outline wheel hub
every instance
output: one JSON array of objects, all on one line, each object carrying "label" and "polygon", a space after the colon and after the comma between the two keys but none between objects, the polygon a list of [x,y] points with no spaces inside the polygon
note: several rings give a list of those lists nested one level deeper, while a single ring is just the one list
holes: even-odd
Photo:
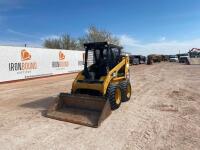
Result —
[{"label": "wheel hub", "polygon": [[121,100],[121,92],[119,88],[117,88],[115,94],[115,99],[117,104],[120,104]]}]

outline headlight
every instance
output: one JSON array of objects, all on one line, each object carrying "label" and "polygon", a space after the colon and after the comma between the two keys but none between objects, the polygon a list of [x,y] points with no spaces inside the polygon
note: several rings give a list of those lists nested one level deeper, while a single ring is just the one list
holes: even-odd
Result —
[{"label": "headlight", "polygon": [[117,73],[115,72],[111,75],[114,77],[118,76],[117,75]]},{"label": "headlight", "polygon": [[130,79],[130,73],[129,71],[126,75],[126,78],[129,79]]},{"label": "headlight", "polygon": [[129,64],[130,63],[126,64],[126,67],[129,68]]}]

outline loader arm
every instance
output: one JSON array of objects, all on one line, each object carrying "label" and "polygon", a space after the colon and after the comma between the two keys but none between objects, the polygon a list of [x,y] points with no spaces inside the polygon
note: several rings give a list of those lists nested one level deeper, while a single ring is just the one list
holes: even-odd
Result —
[{"label": "loader arm", "polygon": [[[121,62],[117,65],[109,72],[104,81],[102,92],[104,96],[105,95],[108,87],[110,83],[122,81],[122,80],[126,79],[127,74],[128,76],[129,70],[129,58],[130,57],[127,56],[123,57]],[[125,67],[125,72],[124,76],[120,77],[114,76],[118,74],[118,72],[124,65]]]}]

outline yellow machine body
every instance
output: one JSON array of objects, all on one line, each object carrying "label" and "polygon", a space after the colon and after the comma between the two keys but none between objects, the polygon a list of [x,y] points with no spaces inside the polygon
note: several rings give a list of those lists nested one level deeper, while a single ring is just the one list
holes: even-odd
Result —
[{"label": "yellow machine body", "polygon": [[[107,75],[108,76],[102,76],[99,81],[102,81],[102,83],[95,83],[97,84],[91,83],[82,83],[77,81],[84,80],[85,78],[83,74],[82,76],[82,72],[79,73],[74,81],[72,85],[72,92],[74,92],[78,89],[87,89],[99,91],[102,95],[105,95],[109,84],[112,83],[119,82],[125,80],[126,80],[129,75],[129,58],[128,56],[124,56],[122,59],[122,61],[111,70]],[[123,66],[125,69],[125,74],[122,76],[117,76],[118,72]]]},{"label": "yellow machine body", "polygon": [[[91,80],[88,82],[84,82],[87,80],[84,74],[84,70],[80,72],[76,77],[72,85],[71,94],[65,93],[61,93],[52,104],[49,108],[47,112],[47,117],[63,121],[84,125],[92,127],[98,127],[101,123],[104,120],[111,114],[112,110],[111,104],[107,97],[108,88],[111,84],[114,85],[115,93],[112,93],[113,98],[116,99],[116,105],[119,105],[121,102],[121,98],[122,94],[120,88],[116,88],[115,85],[117,85],[123,81],[127,81],[129,77],[129,56],[122,56],[117,64],[111,70],[106,73],[106,75],[100,76],[100,78],[94,82]],[[89,94],[76,93],[81,90],[89,91]],[[130,94],[130,90],[126,90],[129,92],[129,96]],[[95,95],[95,92],[99,94]],[[112,92],[112,89],[111,90],[108,90]]]}]

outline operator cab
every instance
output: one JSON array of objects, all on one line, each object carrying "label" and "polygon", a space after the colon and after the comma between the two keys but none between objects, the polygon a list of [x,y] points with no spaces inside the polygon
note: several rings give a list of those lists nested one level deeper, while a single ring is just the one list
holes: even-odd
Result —
[{"label": "operator cab", "polygon": [[88,43],[84,44],[85,50],[84,70],[83,73],[86,80],[90,80],[94,81],[95,80],[99,80],[102,76],[106,76],[110,70],[114,68],[120,61],[121,57],[121,53],[122,47],[113,44],[109,44],[108,42],[97,42],[93,43]]}]

